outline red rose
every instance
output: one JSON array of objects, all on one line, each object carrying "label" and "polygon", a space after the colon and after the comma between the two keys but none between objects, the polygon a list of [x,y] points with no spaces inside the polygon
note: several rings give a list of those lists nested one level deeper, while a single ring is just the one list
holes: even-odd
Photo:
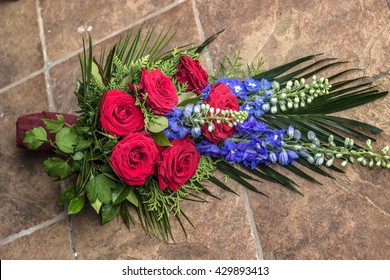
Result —
[{"label": "red rose", "polygon": [[153,139],[147,134],[143,132],[137,132],[127,136],[114,147],[110,159],[111,164],[116,173],[121,177],[123,181],[130,185],[140,185],[144,184],[147,177],[154,174],[156,165],[159,159],[159,150]]},{"label": "red rose", "polygon": [[181,84],[188,83],[187,92],[194,92],[201,95],[201,91],[208,85],[208,75],[206,71],[201,67],[199,61],[195,60],[185,54],[184,56],[181,56],[179,64],[177,66],[177,73],[174,78]]},{"label": "red rose", "polygon": [[[227,86],[223,84],[219,84],[211,89],[209,96],[205,101],[205,103],[216,109],[227,110],[231,109],[237,111],[239,110],[239,104],[236,96],[231,93],[231,89]],[[234,126],[230,128],[227,123],[223,123],[217,124],[215,120],[211,120],[215,128],[210,133],[208,130],[208,124],[202,125],[202,134],[209,140],[215,144],[226,139],[226,138],[235,133],[236,129]]]},{"label": "red rose", "polygon": [[161,155],[161,162],[158,169],[158,180],[160,189],[162,190],[168,187],[172,190],[177,190],[181,186],[185,184],[189,179],[195,175],[198,168],[198,164],[200,159],[200,155],[196,148],[195,143],[187,137],[182,139],[176,139],[172,141],[172,145],[164,150]]},{"label": "red rose", "polygon": [[123,91],[119,90],[112,90],[105,92],[102,100],[99,111],[100,115],[100,121],[102,126],[109,134],[117,136],[125,136],[138,131],[142,130],[144,127],[144,117],[142,112],[140,108],[135,105],[136,100],[129,94]]},{"label": "red rose", "polygon": [[143,93],[147,93],[146,103],[147,103],[155,114],[160,115],[164,115],[164,114],[172,111],[172,107],[176,106],[178,103],[178,97],[174,86],[170,78],[166,76],[158,69],[152,70],[150,72],[143,68],[139,86],[140,91]]}]

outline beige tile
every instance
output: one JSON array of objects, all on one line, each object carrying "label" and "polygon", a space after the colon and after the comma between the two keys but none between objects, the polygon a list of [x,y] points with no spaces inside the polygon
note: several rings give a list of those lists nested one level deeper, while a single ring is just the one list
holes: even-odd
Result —
[{"label": "beige tile", "polygon": [[31,72],[39,70],[43,67],[43,59],[41,43],[39,35],[39,31],[35,1],[0,1],[0,36],[1,40],[0,49],[0,88],[17,81]]},{"label": "beige tile", "polygon": [[36,112],[40,112],[48,108],[46,93],[43,74],[3,93],[1,93],[2,102],[0,104],[0,130],[2,133],[0,140],[0,156],[2,164],[0,166],[0,224],[1,222],[0,235],[1,239],[42,222],[59,214],[62,209],[56,205],[57,196],[59,192],[59,187],[57,183],[53,183],[51,178],[47,176],[43,169],[43,160],[47,158],[50,154],[42,154],[31,151],[24,151],[16,147],[16,128],[15,124],[18,117],[22,115]]},{"label": "beige tile", "polygon": [[1,259],[18,260],[69,260],[73,258],[73,252],[71,248],[71,244],[67,227],[66,220],[65,219],[36,231],[29,235],[24,236],[9,243],[0,246],[0,255]]},{"label": "beige tile", "polygon": [[116,31],[132,24],[138,20],[160,9],[173,2],[173,0],[169,0],[159,1],[155,0],[141,1],[112,1],[108,2],[103,0],[73,1],[53,1],[43,0],[41,2],[45,36],[50,61],[53,61],[65,55],[82,47],[80,34],[77,31],[78,27],[82,26],[86,29],[91,25],[93,29],[92,33],[95,39],[103,38]]}]

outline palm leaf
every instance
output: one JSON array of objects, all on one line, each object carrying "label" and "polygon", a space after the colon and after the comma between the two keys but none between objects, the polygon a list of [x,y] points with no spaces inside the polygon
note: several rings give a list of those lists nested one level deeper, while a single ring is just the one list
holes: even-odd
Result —
[{"label": "palm leaf", "polygon": [[[315,132],[318,138],[323,141],[327,141],[330,134],[334,135],[336,144],[342,145],[344,141],[344,137],[353,137],[364,140],[369,139],[376,140],[365,132],[380,133],[381,129],[373,125],[346,118],[329,115],[369,103],[387,95],[387,92],[380,92],[372,86],[372,82],[365,77],[347,79],[339,82],[333,83],[329,94],[318,97],[312,103],[300,108],[286,111],[284,112],[280,111],[276,114],[267,114],[263,116],[263,120],[272,128],[287,129],[290,124],[302,132],[302,139],[307,141],[306,133],[310,131]],[[317,58],[321,54],[316,54],[301,58],[269,70],[255,76],[252,78],[259,79],[265,78],[265,79],[278,81],[281,84],[293,79],[308,78],[314,75],[320,75],[322,71],[346,63],[338,61],[334,62],[335,58],[325,58],[311,63],[307,66],[300,66],[304,63],[308,62]],[[277,182],[294,191],[297,191],[295,182],[283,175],[273,169],[271,164],[267,166],[259,166],[254,170],[246,169],[257,177],[273,182]],[[286,168],[298,176],[313,182],[320,183],[316,179],[300,168],[299,165],[304,166],[314,173],[332,178],[335,178],[320,167],[310,164],[305,159],[301,158],[296,161],[296,165],[287,166]],[[344,75],[361,70],[357,68],[350,68],[333,74],[327,78],[331,81]],[[329,169],[339,172],[344,172],[333,165]],[[347,136],[340,135],[341,132]]]}]

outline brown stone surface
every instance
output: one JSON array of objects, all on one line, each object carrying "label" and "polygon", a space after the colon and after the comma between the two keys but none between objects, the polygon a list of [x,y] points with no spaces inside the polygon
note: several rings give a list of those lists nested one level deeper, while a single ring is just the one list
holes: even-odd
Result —
[{"label": "brown stone surface", "polygon": [[[265,57],[265,67],[273,67],[305,55],[323,52],[327,55],[351,61],[350,66],[363,68],[366,75],[377,75],[380,89],[388,89],[390,85],[388,61],[390,57],[389,47],[390,31],[390,14],[385,1],[357,1],[353,3],[342,1],[256,1],[246,1],[239,10],[234,8],[237,4],[232,1],[207,1],[199,0],[197,2],[206,36],[222,28],[226,28],[225,33],[209,48],[214,64],[223,57],[225,50],[240,50],[244,60],[250,61],[259,57]],[[318,178],[325,184],[322,186],[312,185],[307,181],[297,180],[303,186],[304,198],[270,183],[262,187],[270,196],[269,200],[251,193],[250,201],[266,258],[277,259],[388,259],[390,255],[390,217],[388,180],[389,176],[386,170],[372,172],[357,167],[346,169],[346,175],[334,174],[338,179],[334,181]],[[390,117],[389,96],[371,104],[345,112],[341,115],[378,125],[386,131],[378,139],[377,147],[381,149],[389,140]]]},{"label": "brown stone surface", "polygon": [[79,26],[84,26],[85,30],[91,25],[93,29],[92,32],[94,39],[104,38],[113,32],[126,27],[134,23],[138,20],[152,13],[173,2],[172,0],[165,0],[161,1],[155,0],[121,1],[114,4],[103,0],[73,1],[55,1],[43,0],[41,5],[45,30],[46,42],[50,62],[58,59],[65,55],[82,47],[80,34],[76,32]]},{"label": "brown stone surface", "polygon": [[[256,259],[256,253],[248,220],[245,214],[245,208],[241,198],[213,188],[213,192],[220,196],[221,201],[209,198],[210,203],[199,204],[192,202],[182,206],[196,228],[195,230],[186,222],[187,239],[183,234],[179,225],[172,219],[172,228],[176,243],[169,243],[161,242],[154,238],[148,238],[137,221],[130,231],[125,227],[120,219],[112,221],[108,224],[101,226],[97,215],[92,209],[72,218],[75,244],[80,259]],[[239,192],[237,185],[232,187]]]},{"label": "brown stone surface", "polygon": [[0,88],[17,81],[26,75],[43,67],[43,61],[41,43],[39,35],[39,30],[37,18],[35,1],[22,1],[16,2],[12,1],[0,2],[0,36],[1,40],[0,49]]},{"label": "brown stone surface", "polygon": [[[2,88],[42,68],[43,62],[37,16],[37,2],[42,8],[44,33],[49,59],[54,64],[49,63],[50,84],[56,109],[63,112],[73,113],[77,107],[73,92],[80,77],[79,63],[76,55],[67,59],[67,55],[81,48],[81,35],[77,33],[78,26],[93,27],[92,35],[95,41],[111,37],[95,46],[97,56],[102,45],[111,46],[125,33],[123,29],[153,13],[156,17],[145,19],[146,27],[155,23],[158,31],[165,27],[178,32],[176,38],[170,46],[192,42],[199,43],[199,33],[192,5],[196,4],[205,38],[225,27],[226,31],[209,47],[209,54],[215,67],[224,54],[240,49],[243,60],[249,62],[260,57],[265,57],[265,67],[270,68],[308,54],[323,52],[327,55],[350,61],[349,67],[361,67],[365,75],[374,75],[381,90],[390,89],[389,60],[390,14],[387,0],[330,1],[310,0],[298,1],[248,0],[232,1],[214,0],[178,1],[168,0],[110,1],[66,1],[0,1],[0,37],[4,39],[0,47],[0,130],[3,136],[0,140],[0,225],[0,240],[48,220],[60,214],[62,209],[55,204],[60,189],[43,171],[42,162],[48,155],[16,150],[14,122],[19,115],[48,109],[45,80],[42,74],[6,91]],[[390,204],[389,175],[387,171],[369,171],[359,167],[346,167],[346,174],[333,174],[337,179],[318,178],[324,185],[315,185],[294,177],[305,196],[301,196],[274,184],[266,183],[257,184],[270,198],[250,193],[249,198],[266,259],[390,259]],[[129,232],[119,219],[101,227],[98,216],[90,209],[72,217],[72,231],[68,232],[65,219],[0,247],[0,257],[12,259],[68,259],[73,257],[69,235],[74,239],[79,259],[256,259],[256,250],[243,199],[211,187],[212,191],[221,197],[221,201],[211,199],[207,204],[185,203],[184,208],[196,227],[196,231],[187,224],[188,237],[184,237],[179,225],[172,222],[176,242],[165,243],[146,236],[138,222]],[[371,104],[340,114],[383,127],[386,132],[379,136],[377,147],[385,145],[390,137],[390,96]],[[231,182],[231,186],[240,193],[240,187]]]},{"label": "brown stone surface", "polygon": [[35,78],[1,94],[0,113],[0,130],[3,134],[0,138],[0,157],[1,161],[0,170],[0,225],[0,237],[1,239],[42,222],[55,216],[61,212],[61,208],[56,205],[56,199],[59,191],[58,184],[54,183],[46,174],[43,169],[42,162],[50,155],[46,154],[38,154],[34,152],[22,150],[16,147],[15,137],[16,133],[15,122],[20,115],[43,111],[48,107],[47,102],[46,91],[43,74]]},{"label": "brown stone surface", "polygon": [[0,246],[0,257],[3,261],[5,259],[16,260],[69,260],[73,258],[73,253],[71,249],[69,235],[67,228],[66,219],[61,220],[61,221],[38,230],[29,235],[24,236],[12,242]]},{"label": "brown stone surface", "polygon": [[79,59],[76,55],[70,59],[51,68],[50,73],[53,96],[56,111],[61,112],[67,113],[74,114],[80,109],[77,105],[77,99],[74,93],[77,88],[77,80],[82,80],[81,73],[81,69]]}]

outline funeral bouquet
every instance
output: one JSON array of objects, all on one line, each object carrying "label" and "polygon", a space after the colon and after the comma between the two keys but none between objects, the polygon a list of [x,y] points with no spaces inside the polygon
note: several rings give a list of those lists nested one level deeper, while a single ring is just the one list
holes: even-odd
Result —
[{"label": "funeral bouquet", "polygon": [[[243,66],[237,53],[221,62],[220,73],[215,77],[208,74],[200,65],[199,57],[204,48],[216,38],[216,34],[198,46],[185,46],[164,53],[163,49],[173,37],[166,33],[161,33],[152,41],[153,30],[148,30],[141,42],[142,30],[130,34],[107,52],[103,51],[97,59],[93,55],[91,39],[83,38],[84,51],[80,55],[82,78],[77,83],[76,97],[80,108],[78,116],[56,113],[43,113],[20,117],[17,123],[18,146],[41,150],[53,150],[57,155],[44,161],[44,167],[49,176],[62,180],[74,176],[58,199],[59,204],[67,205],[68,214],[77,214],[89,203],[105,224],[119,215],[127,226],[131,225],[134,215],[138,216],[140,223],[146,232],[165,239],[172,235],[170,217],[175,217],[184,230],[183,218],[191,224],[180,203],[186,200],[197,202],[205,201],[205,195],[215,196],[203,183],[208,181],[225,190],[234,193],[225,180],[217,179],[214,171],[220,170],[227,180],[234,180],[244,187],[264,195],[263,191],[253,186],[250,181],[261,179],[279,183],[299,193],[293,180],[273,168],[277,164],[312,182],[319,182],[300,167],[331,177],[327,169],[343,172],[336,166],[357,162],[364,166],[390,168],[388,146],[379,151],[373,151],[372,144],[375,139],[367,135],[367,131],[379,133],[380,129],[368,124],[330,114],[361,105],[384,96],[388,92],[380,92],[362,79],[346,79],[333,83],[340,76],[355,69],[348,69],[328,77],[319,77],[321,71],[341,63],[330,58],[315,60],[318,55],[307,56],[267,71],[261,68],[262,61]],[[362,140],[363,146],[351,138]]]}]

